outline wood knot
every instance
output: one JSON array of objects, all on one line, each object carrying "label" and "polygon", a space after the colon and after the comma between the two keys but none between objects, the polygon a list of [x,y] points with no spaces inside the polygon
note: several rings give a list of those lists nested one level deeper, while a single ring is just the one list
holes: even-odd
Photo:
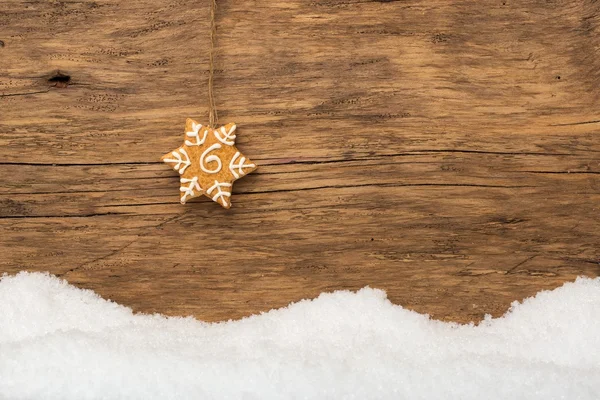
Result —
[{"label": "wood knot", "polygon": [[66,88],[70,82],[72,80],[71,79],[70,75],[64,74],[59,71],[55,71],[49,79],[48,77],[48,82],[52,84],[52,86],[59,88]]}]

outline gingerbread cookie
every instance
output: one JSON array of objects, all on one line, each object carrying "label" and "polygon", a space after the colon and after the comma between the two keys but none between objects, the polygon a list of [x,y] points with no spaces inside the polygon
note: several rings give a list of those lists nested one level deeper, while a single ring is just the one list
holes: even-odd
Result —
[{"label": "gingerbread cookie", "polygon": [[180,200],[183,205],[189,199],[203,195],[207,196],[227,209],[231,207],[230,199],[233,182],[238,179],[255,170],[257,166],[240,153],[235,144],[235,134],[236,126],[233,122],[214,130],[208,126],[204,126],[189,118],[186,121],[186,129],[184,145],[163,156],[161,160],[169,165],[180,174]]}]

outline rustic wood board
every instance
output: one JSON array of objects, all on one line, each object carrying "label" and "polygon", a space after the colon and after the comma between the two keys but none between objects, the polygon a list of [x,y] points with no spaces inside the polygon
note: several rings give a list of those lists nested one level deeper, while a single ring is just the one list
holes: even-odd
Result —
[{"label": "rustic wood board", "polygon": [[210,321],[237,318],[337,289],[358,289],[367,285],[385,289],[393,302],[444,320],[479,321],[486,313],[503,314],[511,302],[560,285],[580,275],[598,276],[600,267],[600,2],[588,0],[472,1],[218,0],[218,48],[215,84],[220,121],[238,123],[238,147],[260,166],[258,171],[235,183],[232,209],[226,211],[206,198],[179,205],[177,174],[158,161],[162,154],[182,144],[185,117],[207,120],[208,0],[157,0],[35,1],[5,0],[0,3],[0,251],[0,272],[47,271],[139,311],[193,316]]}]

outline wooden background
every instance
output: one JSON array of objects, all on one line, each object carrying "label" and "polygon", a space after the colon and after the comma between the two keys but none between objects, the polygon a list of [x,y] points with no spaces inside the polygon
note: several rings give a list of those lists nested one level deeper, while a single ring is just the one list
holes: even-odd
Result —
[{"label": "wooden background", "polygon": [[238,148],[260,166],[258,171],[237,182],[229,212],[204,198],[180,206],[178,175],[158,158],[182,143],[185,117],[207,121],[208,0],[97,0],[93,1],[5,0],[0,2],[0,272],[47,271],[139,311],[189,315],[211,321],[237,318],[337,289],[383,288],[393,302],[443,320],[479,321],[485,313],[503,314],[511,302],[575,279],[579,275],[598,276],[600,268],[600,2],[592,0],[468,1],[424,0],[389,1],[343,0],[218,0],[218,48],[215,85],[220,121],[238,123]]}]

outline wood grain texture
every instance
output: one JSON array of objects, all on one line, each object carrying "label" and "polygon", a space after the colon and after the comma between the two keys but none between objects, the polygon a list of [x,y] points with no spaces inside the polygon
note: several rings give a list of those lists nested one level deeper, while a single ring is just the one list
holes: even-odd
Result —
[{"label": "wood grain texture", "polygon": [[232,209],[226,210],[206,199],[179,205],[177,173],[158,161],[161,155],[181,144],[185,118],[207,119],[208,0],[156,0],[36,1],[5,0],[0,3],[0,252],[0,273],[43,269],[139,311],[194,316],[209,321],[237,318],[337,289],[357,289],[366,285],[385,289],[393,302],[444,320],[478,321],[487,313],[502,315],[511,302],[557,286],[580,275],[598,276],[600,265],[600,2],[589,0],[470,1],[218,0],[218,47],[215,84],[220,121],[238,123],[237,147],[261,167],[235,184]]}]

